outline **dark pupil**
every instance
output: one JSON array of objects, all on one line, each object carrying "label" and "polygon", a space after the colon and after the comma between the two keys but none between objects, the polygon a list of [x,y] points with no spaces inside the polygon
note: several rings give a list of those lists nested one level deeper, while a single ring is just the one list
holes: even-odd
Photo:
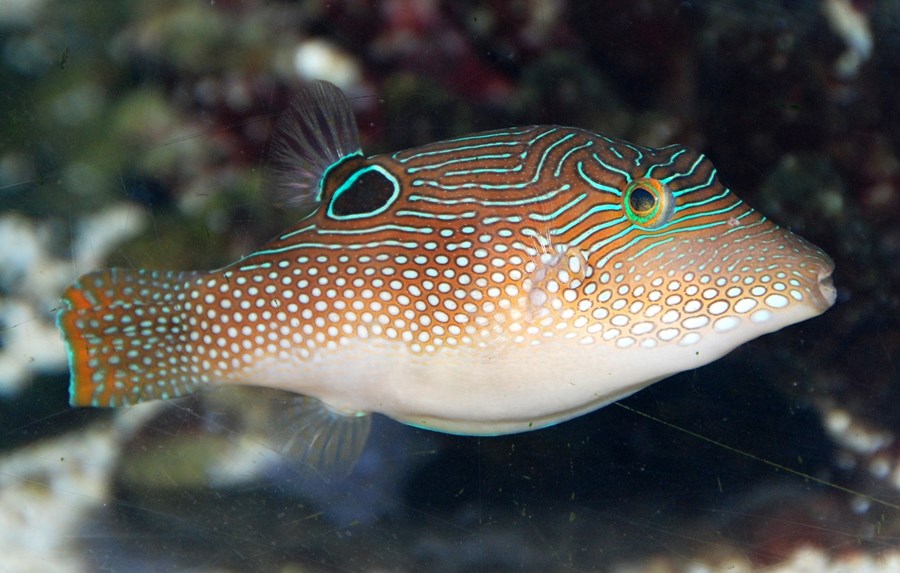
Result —
[{"label": "dark pupil", "polygon": [[394,190],[394,184],[378,171],[370,170],[358,177],[351,186],[343,190],[334,200],[330,211],[336,216],[344,216],[359,215],[373,212],[384,206],[392,197]]},{"label": "dark pupil", "polygon": [[655,196],[649,191],[643,188],[635,188],[631,194],[629,200],[631,208],[635,213],[640,214],[648,213],[654,208],[656,201]]}]

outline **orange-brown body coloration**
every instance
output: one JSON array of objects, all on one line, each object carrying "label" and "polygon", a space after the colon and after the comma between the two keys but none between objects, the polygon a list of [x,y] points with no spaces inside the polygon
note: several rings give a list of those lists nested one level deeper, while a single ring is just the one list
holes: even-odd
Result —
[{"label": "orange-brown body coloration", "polygon": [[177,396],[212,383],[254,384],[288,389],[320,400],[330,411],[348,415],[379,412],[411,424],[458,433],[495,434],[538,428],[592,410],[672,373],[708,363],[745,341],[823,312],[834,302],[830,259],[817,248],[765,219],[722,185],[712,164],[700,154],[676,145],[654,150],[578,129],[544,126],[499,130],[366,159],[359,151],[347,102],[334,87],[316,83],[282,124],[278,149],[283,181],[295,203],[312,202],[311,212],[294,227],[235,264],[212,273],[164,273],[112,270],[87,275],[67,291],[59,323],[69,342],[74,404],[104,406]]}]

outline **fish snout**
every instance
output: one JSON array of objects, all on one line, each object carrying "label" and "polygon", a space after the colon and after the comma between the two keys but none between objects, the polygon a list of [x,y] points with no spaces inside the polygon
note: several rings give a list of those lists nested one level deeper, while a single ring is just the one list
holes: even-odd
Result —
[{"label": "fish snout", "polygon": [[837,291],[832,277],[835,266],[831,257],[820,248],[802,238],[787,231],[783,231],[789,236],[789,240],[794,246],[797,258],[792,266],[806,278],[804,282],[806,289],[809,293],[809,302],[818,314],[823,313],[835,303],[837,295]]},{"label": "fish snout", "polygon": [[775,270],[773,282],[768,282],[769,270],[764,270],[766,289],[760,301],[769,305],[773,311],[779,312],[786,306],[792,307],[803,320],[823,313],[835,303],[837,295],[832,276],[835,266],[831,257],[819,247],[786,229],[776,227],[773,241],[766,247],[755,253],[771,257],[771,262]]}]

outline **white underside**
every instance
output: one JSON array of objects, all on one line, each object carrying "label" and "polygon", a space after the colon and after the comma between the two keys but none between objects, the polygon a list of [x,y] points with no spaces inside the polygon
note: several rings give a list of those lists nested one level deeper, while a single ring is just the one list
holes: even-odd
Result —
[{"label": "white underside", "polygon": [[672,374],[705,365],[752,338],[819,313],[799,310],[795,316],[778,315],[777,320],[763,324],[743,324],[730,333],[706,332],[700,342],[686,347],[673,343],[650,349],[636,347],[622,349],[602,343],[582,345],[575,340],[550,339],[533,346],[512,345],[500,340],[484,348],[442,348],[431,354],[413,354],[404,344],[381,340],[354,340],[334,351],[323,351],[312,361],[268,359],[256,366],[243,382],[279,388],[315,397],[336,410],[348,413],[377,412],[408,424],[451,433],[478,435],[506,434],[541,428],[592,411]]}]

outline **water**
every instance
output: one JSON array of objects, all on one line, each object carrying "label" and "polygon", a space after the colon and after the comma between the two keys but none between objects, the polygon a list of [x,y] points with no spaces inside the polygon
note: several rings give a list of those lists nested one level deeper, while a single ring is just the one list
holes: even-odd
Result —
[{"label": "water", "polygon": [[[846,42],[831,29],[820,2],[461,3],[397,2],[319,4],[98,2],[82,5],[21,0],[0,7],[0,446],[0,571],[643,571],[653,567],[750,570],[844,559],[857,552],[860,572],[876,557],[898,559],[900,469],[894,441],[900,349],[900,162],[900,35],[897,3],[883,0],[870,7],[871,55],[859,30]],[[52,324],[60,290],[78,275],[98,267],[214,268],[244,255],[297,218],[274,207],[266,194],[266,149],[272,121],[299,84],[298,70],[339,83],[355,99],[365,148],[373,152],[396,150],[475,130],[534,123],[577,125],[648,145],[678,142],[698,147],[714,160],[721,176],[746,202],[823,248],[835,258],[839,303],[824,315],[749,343],[712,365],[670,378],[616,405],[547,430],[497,438],[463,438],[415,430],[379,417],[359,466],[345,482],[325,483],[303,473],[273,452],[265,430],[270,393],[238,388],[116,412],[68,408],[64,350]]]}]

